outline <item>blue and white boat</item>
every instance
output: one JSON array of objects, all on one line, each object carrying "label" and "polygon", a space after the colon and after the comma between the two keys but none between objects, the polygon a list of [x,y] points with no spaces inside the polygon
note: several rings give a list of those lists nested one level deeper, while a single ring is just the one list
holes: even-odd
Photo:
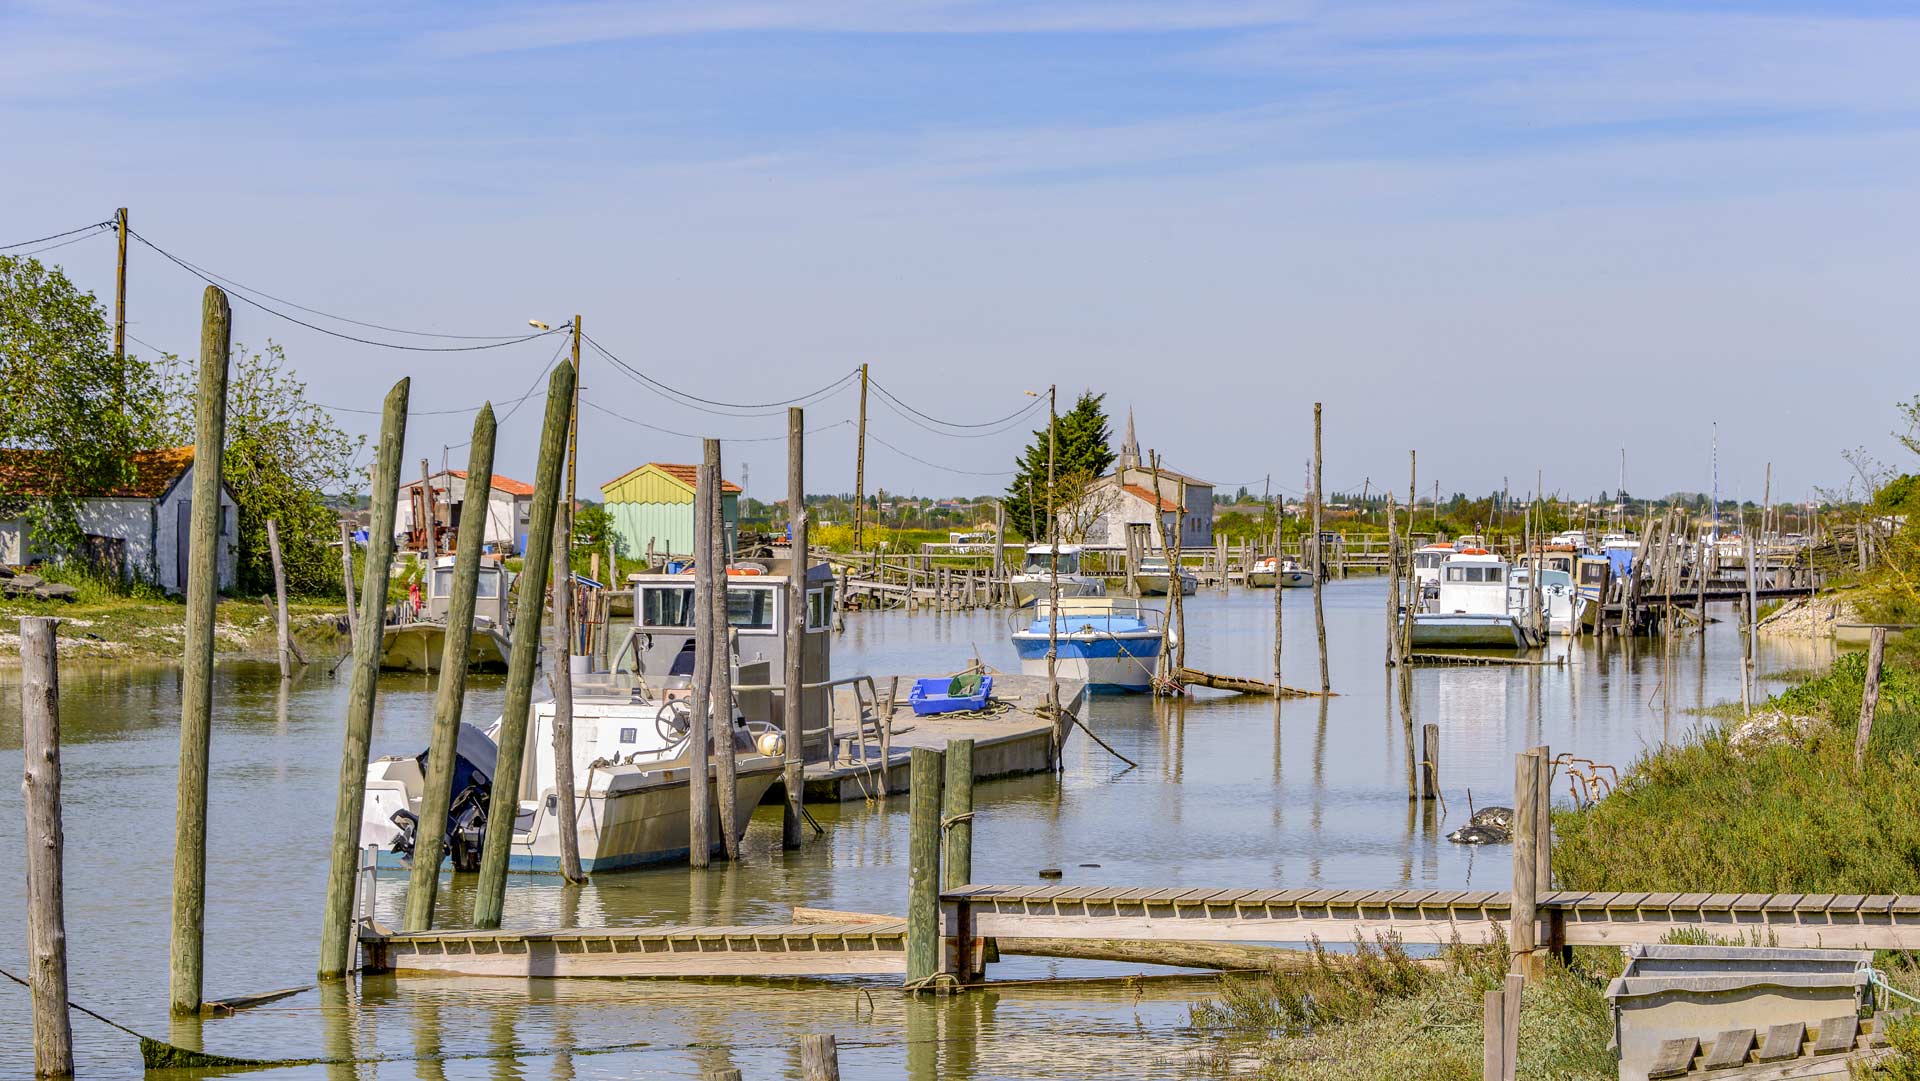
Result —
[{"label": "blue and white boat", "polygon": [[1057,640],[1056,672],[1060,678],[1084,681],[1092,691],[1143,692],[1150,688],[1163,640],[1162,613],[1129,599],[1102,597],[1062,598],[1057,609],[1041,600],[1032,620],[1019,626],[1010,637],[1020,657],[1022,674],[1046,676],[1050,631]]}]

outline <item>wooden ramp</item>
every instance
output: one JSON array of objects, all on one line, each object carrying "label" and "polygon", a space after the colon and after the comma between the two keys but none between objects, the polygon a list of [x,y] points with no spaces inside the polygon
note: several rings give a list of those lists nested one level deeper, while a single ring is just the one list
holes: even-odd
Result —
[{"label": "wooden ramp", "polygon": [[[1271,697],[1275,694],[1273,682],[1250,678],[1213,674],[1189,668],[1180,668],[1177,680],[1184,685],[1199,686],[1238,693]],[[1319,692],[1282,686],[1281,697],[1321,697]]]},{"label": "wooden ramp", "polygon": [[400,973],[505,977],[594,977],[809,976],[905,973],[905,921],[880,923],[804,924],[721,927],[689,926],[573,929],[538,932],[451,930],[415,933],[380,931],[364,933],[361,942],[367,969]]},{"label": "wooden ramp", "polygon": [[[942,893],[942,935],[953,935],[963,926],[974,937],[1113,938],[1180,941],[1338,942],[1390,933],[1409,943],[1491,942],[1509,921],[1510,895],[1504,892],[1403,889],[1369,890],[1260,890],[970,885]],[[1920,948],[1920,896],[1583,892],[1554,890],[1539,897],[1539,909],[1555,940],[1571,945],[1657,944],[1676,932],[1701,933],[1718,939],[1794,947],[1910,950]]]},{"label": "wooden ramp", "polygon": [[1410,663],[1423,666],[1517,666],[1564,667],[1566,658],[1533,658],[1516,653],[1508,655],[1491,655],[1483,654],[1415,651],[1407,655]]}]

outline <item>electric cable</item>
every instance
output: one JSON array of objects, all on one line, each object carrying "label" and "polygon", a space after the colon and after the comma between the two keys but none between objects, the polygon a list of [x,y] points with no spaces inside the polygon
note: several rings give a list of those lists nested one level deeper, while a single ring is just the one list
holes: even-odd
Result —
[{"label": "electric cable", "polygon": [[734,410],[763,410],[770,411],[758,414],[742,413],[718,414],[743,416],[756,415],[770,415],[786,407],[802,405],[838,392],[858,376],[859,371],[856,367],[825,386],[804,394],[783,400],[754,403],[728,402],[704,397],[680,390],[651,377],[614,354],[590,335],[583,334],[582,338],[598,353],[618,368],[646,386],[672,398],[683,399],[695,407],[706,406]]},{"label": "electric cable", "polygon": [[35,239],[0,245],[0,251],[23,247],[28,247],[67,237],[90,230],[95,230],[112,225],[113,221],[103,221],[43,237]]}]

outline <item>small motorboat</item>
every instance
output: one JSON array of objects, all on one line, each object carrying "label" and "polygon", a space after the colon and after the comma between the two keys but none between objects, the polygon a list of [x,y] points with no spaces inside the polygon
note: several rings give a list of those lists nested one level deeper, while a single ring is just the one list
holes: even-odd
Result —
[{"label": "small motorboat", "polygon": [[1272,556],[1255,561],[1250,569],[1248,581],[1249,585],[1256,588],[1295,588],[1310,587],[1313,583],[1313,573],[1301,566],[1296,560],[1289,558],[1277,561]]},{"label": "small motorboat", "polygon": [[1535,647],[1534,634],[1526,627],[1524,609],[1516,610],[1512,606],[1508,563],[1484,549],[1470,548],[1457,551],[1442,564],[1437,596],[1429,608],[1412,616],[1411,642],[1415,648],[1488,648],[1521,650]]},{"label": "small motorboat", "polygon": [[[1540,572],[1541,603],[1549,634],[1568,636],[1579,633],[1586,602],[1574,586],[1571,575],[1563,570],[1548,569]],[[1530,613],[1532,568],[1524,566],[1514,566],[1509,574],[1510,609]]]},{"label": "small motorboat", "polygon": [[1028,546],[1020,571],[1009,579],[1019,607],[1027,607],[1050,597],[1056,574],[1061,598],[1100,597],[1106,594],[1105,585],[1100,579],[1081,573],[1082,549],[1076,545],[1043,545]]},{"label": "small motorboat", "polygon": [[[1169,594],[1172,576],[1167,559],[1163,556],[1148,556],[1141,559],[1133,578],[1136,589],[1143,596],[1164,596]],[[1183,597],[1196,594],[1198,583],[1197,577],[1182,570],[1179,576]]]},{"label": "small motorboat", "polygon": [[1031,621],[1020,624],[1011,636],[1021,660],[1022,674],[1046,676],[1050,641],[1057,646],[1055,669],[1060,678],[1084,681],[1090,690],[1134,692],[1149,690],[1164,637],[1160,613],[1129,599],[1099,597],[1062,599],[1057,609],[1043,600]]},{"label": "small motorboat", "polygon": [[[426,591],[417,610],[408,610],[404,619],[384,626],[381,637],[382,669],[438,673],[443,659],[456,556],[441,556],[425,577]],[[506,671],[511,650],[509,593],[513,576],[497,561],[482,558],[477,579],[474,616],[467,657],[468,669],[476,671]]]}]

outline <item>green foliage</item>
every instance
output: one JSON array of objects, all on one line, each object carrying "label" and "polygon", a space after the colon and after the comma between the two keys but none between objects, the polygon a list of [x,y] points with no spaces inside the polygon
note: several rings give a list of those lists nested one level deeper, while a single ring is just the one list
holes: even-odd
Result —
[{"label": "green foliage", "polygon": [[[242,593],[264,593],[274,588],[265,522],[277,520],[289,592],[305,596],[338,593],[341,579],[338,550],[328,545],[337,540],[337,515],[325,500],[325,492],[356,490],[361,479],[352,462],[366,440],[342,432],[326,409],[305,399],[305,384],[294,375],[281,346],[270,342],[263,353],[250,353],[238,343],[233,348],[229,378],[223,475],[238,505],[239,588]],[[162,373],[171,440],[191,442],[198,368],[169,355]]]},{"label": "green foliage", "polygon": [[615,531],[611,514],[602,503],[583,503],[576,512],[573,525],[572,540],[574,547],[603,552],[610,536],[613,540],[617,555],[628,555],[626,541]]},{"label": "green foliage", "polygon": [[[46,267],[35,259],[0,256],[0,403],[0,447],[57,451],[44,475],[12,476],[0,468],[0,517],[26,516],[36,549],[62,554],[73,551],[82,538],[74,517],[80,495],[109,490],[126,481],[129,453],[150,445],[158,407],[153,372],[147,363],[129,354],[123,364],[112,350],[107,314],[92,294],[79,291],[58,267]],[[32,494],[45,485],[45,498]]]},{"label": "green foliage", "polygon": [[[1058,417],[1054,430],[1054,505],[1063,507],[1084,493],[1089,482],[1109,469],[1117,456],[1110,446],[1109,424],[1102,405],[1105,395],[1083,392],[1070,409]],[[1049,445],[1048,430],[1044,427],[1033,432],[1034,439],[1016,461],[1016,473],[1007,490],[1005,501],[1008,532],[1032,539],[1045,537],[1047,528]]]}]

